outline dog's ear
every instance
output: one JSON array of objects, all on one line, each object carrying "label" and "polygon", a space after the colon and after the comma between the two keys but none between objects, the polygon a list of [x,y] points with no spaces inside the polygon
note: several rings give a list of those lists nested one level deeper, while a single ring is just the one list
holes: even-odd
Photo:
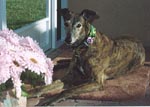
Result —
[{"label": "dog's ear", "polygon": [[99,18],[99,14],[98,16],[97,13],[95,11],[87,9],[85,9],[79,14],[81,15],[85,18],[84,19],[91,23],[96,19],[98,19]]},{"label": "dog's ear", "polygon": [[57,10],[58,12],[59,15],[60,13],[61,17],[62,15],[65,21],[67,20],[70,20],[72,16],[72,12],[67,8],[62,8],[64,9],[59,9]]}]

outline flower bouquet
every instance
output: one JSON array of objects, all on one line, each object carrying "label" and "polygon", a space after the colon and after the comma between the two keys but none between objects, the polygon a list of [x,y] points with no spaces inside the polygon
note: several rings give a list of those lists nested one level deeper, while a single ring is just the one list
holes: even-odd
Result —
[{"label": "flower bouquet", "polygon": [[45,84],[51,84],[52,81],[53,69],[54,66],[52,61],[51,60],[51,59],[46,57],[43,51],[39,46],[37,42],[35,41],[30,37],[22,37],[18,35],[11,30],[5,29],[7,30],[4,30],[0,31],[0,84],[4,83],[9,79],[11,79],[16,92],[16,96],[17,98],[21,97],[21,88],[22,82],[20,78],[21,74],[26,71],[29,70],[39,75],[42,74],[44,77]]}]

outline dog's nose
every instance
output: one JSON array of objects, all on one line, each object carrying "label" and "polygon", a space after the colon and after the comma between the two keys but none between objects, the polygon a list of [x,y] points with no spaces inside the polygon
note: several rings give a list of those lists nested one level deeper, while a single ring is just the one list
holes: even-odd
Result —
[{"label": "dog's nose", "polygon": [[65,41],[68,45],[69,44],[71,43],[71,37],[69,33],[68,33],[66,38]]},{"label": "dog's nose", "polygon": [[71,43],[71,38],[69,37],[68,36],[65,40],[66,43],[69,44]]}]

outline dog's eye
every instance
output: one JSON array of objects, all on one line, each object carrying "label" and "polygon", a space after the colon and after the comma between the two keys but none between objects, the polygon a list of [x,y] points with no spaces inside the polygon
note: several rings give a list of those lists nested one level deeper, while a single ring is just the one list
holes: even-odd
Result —
[{"label": "dog's eye", "polygon": [[69,25],[68,23],[64,23],[64,24],[67,28]]},{"label": "dog's eye", "polygon": [[80,28],[81,26],[81,24],[77,24],[77,26],[75,27]]}]

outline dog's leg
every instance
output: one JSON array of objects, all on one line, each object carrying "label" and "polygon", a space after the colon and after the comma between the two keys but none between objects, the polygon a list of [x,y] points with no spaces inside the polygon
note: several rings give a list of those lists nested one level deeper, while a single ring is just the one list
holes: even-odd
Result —
[{"label": "dog's leg", "polygon": [[[64,76],[61,80],[65,85],[65,89],[67,87],[71,87],[73,84],[75,80],[78,80],[76,79],[81,75],[76,74],[78,73],[77,70],[76,59],[73,57],[70,63],[69,67]],[[78,77],[76,77],[77,75]]]},{"label": "dog's leg", "polygon": [[81,93],[85,93],[98,90],[102,87],[101,86],[98,82],[93,82],[89,83],[85,83],[85,84],[74,87],[73,87],[70,89],[66,90],[61,93],[60,94],[48,99],[47,97],[46,100],[38,105],[38,106],[41,105],[53,105],[58,102],[62,101],[68,98],[74,97],[80,95]]},{"label": "dog's leg", "polygon": [[[47,97],[46,100],[38,105],[55,105],[55,103],[62,101],[69,98],[75,97],[81,94],[94,91],[99,90],[103,90],[104,83],[106,79],[106,74],[105,76],[104,72],[102,72],[98,75],[97,76],[93,82],[86,83],[78,86],[75,86],[69,89],[67,89],[61,93],[55,96],[48,99]],[[103,69],[102,71],[104,71]]]},{"label": "dog's leg", "polygon": [[102,70],[102,71],[98,73],[95,77],[96,77],[96,81],[100,84],[101,84],[100,90],[102,90],[104,88],[105,80],[108,78],[107,75],[105,75],[104,71],[106,70]]},{"label": "dog's leg", "polygon": [[60,69],[68,67],[71,61],[71,59],[64,59],[57,61],[57,63],[54,67],[54,71],[56,71]]},{"label": "dog's leg", "polygon": [[71,79],[73,75],[72,76],[74,66],[75,66],[74,62],[71,61],[71,62],[68,69],[65,74],[63,78],[62,77],[62,81],[66,82]]}]

